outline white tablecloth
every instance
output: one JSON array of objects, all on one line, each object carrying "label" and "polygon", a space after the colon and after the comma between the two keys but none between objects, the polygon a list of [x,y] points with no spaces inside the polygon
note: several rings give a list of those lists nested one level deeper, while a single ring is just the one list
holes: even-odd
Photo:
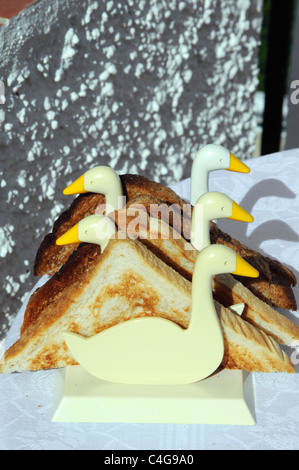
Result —
[{"label": "white tablecloth", "polygon": [[[34,450],[63,449],[146,450],[173,450],[224,449],[231,450],[275,449],[284,450],[299,449],[299,374],[253,374],[257,425],[251,426],[136,424],[67,424],[51,423],[53,393],[55,382],[55,371],[42,371],[0,376],[0,449]],[[299,239],[299,149],[297,149],[247,161],[251,169],[251,174],[240,174],[223,171],[211,172],[210,177],[210,190],[223,191],[255,216],[255,221],[250,225],[226,220],[220,221],[219,225],[222,229],[249,246],[278,259],[293,270],[297,276],[299,269],[298,243]],[[5,342],[5,349],[18,338],[25,304],[18,314]],[[185,200],[189,199],[189,179],[172,186]],[[291,318],[299,322],[297,312],[284,312]],[[299,301],[298,286],[295,290],[297,302]]]}]

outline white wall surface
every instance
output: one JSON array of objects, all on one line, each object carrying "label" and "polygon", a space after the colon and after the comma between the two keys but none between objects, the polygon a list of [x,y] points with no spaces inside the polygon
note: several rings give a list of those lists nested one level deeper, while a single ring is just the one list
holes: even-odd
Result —
[{"label": "white wall surface", "polygon": [[165,184],[173,183],[189,176],[194,154],[199,147],[211,142],[226,146],[242,159],[250,158],[254,150],[256,129],[253,106],[258,74],[257,59],[261,21],[262,0],[216,0],[124,0],[40,0],[0,29],[0,78],[5,84],[6,103],[0,105],[0,212],[1,322],[3,335],[13,319],[24,296],[36,281],[32,274],[33,263],[38,246],[56,218],[70,204],[70,199],[62,195],[63,188],[87,169],[98,164],[110,165],[120,173],[138,173]]}]

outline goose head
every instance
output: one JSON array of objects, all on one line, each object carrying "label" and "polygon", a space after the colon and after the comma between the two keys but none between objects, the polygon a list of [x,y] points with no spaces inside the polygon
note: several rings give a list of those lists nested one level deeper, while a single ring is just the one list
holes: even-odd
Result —
[{"label": "goose head", "polygon": [[[224,245],[217,244],[213,244],[206,247],[199,254],[195,263],[200,265],[200,269],[195,267],[194,273],[205,270],[207,274],[213,275],[229,273],[235,275],[256,278],[259,276],[259,272],[232,249]],[[196,281],[194,281],[194,285],[196,285]]]},{"label": "goose head", "polygon": [[122,201],[123,189],[119,175],[112,169],[106,166],[96,166],[83,174],[76,180],[66,188],[64,189],[63,194],[67,195],[80,194],[90,192],[101,194],[104,194],[106,198],[106,214],[115,210],[121,209],[124,205],[124,201]]},{"label": "goose head", "polygon": [[114,236],[116,229],[114,222],[109,218],[105,216],[101,215],[92,215],[83,219],[64,234],[56,240],[56,245],[63,245],[74,244],[83,242],[97,244],[101,246],[101,251],[103,252],[108,243],[112,236]]},{"label": "goose head", "polygon": [[223,193],[210,191],[204,194],[198,198],[193,210],[191,226],[191,241],[194,247],[199,250],[210,244],[210,221],[223,218],[250,223],[254,221],[253,216],[240,206],[228,196]]},{"label": "goose head", "polygon": [[193,161],[191,173],[191,204],[194,205],[199,197],[206,192],[208,192],[208,184],[209,172],[216,170],[225,170],[242,173],[249,173],[251,169],[227,149],[217,144],[208,144],[200,149],[196,154]]},{"label": "goose head", "polygon": [[199,197],[196,203],[195,208],[201,206],[204,214],[207,219],[210,220],[225,218],[237,221],[240,221],[250,223],[254,221],[254,217],[250,214],[227,195],[221,192],[211,191]]}]

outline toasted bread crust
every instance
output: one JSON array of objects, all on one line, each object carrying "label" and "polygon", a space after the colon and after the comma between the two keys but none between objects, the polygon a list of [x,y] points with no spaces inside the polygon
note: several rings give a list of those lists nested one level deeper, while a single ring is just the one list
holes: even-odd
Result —
[{"label": "toasted bread crust", "polygon": [[42,287],[36,290],[30,298],[24,316],[24,320],[21,329],[21,336],[29,326],[35,322],[43,311],[50,305],[59,301],[59,299],[63,294],[65,289],[69,289],[72,285],[74,290],[79,293],[83,278],[85,285],[88,281],[93,272],[93,268],[96,262],[101,255],[101,249],[99,245],[81,243],[77,250],[70,255],[66,264],[62,266],[58,273],[54,274]]}]

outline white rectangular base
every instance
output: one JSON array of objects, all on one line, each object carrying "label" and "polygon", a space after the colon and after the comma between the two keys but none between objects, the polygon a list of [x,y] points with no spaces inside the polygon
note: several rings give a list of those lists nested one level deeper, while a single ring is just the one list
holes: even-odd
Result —
[{"label": "white rectangular base", "polygon": [[234,371],[224,370],[203,381],[188,385],[180,385],[176,386],[138,385],[119,384],[102,381],[89,374],[80,366],[70,366],[57,371],[57,375],[52,420],[54,422],[96,422],[157,423],[251,425],[255,425],[253,387],[251,374],[241,371]]}]

